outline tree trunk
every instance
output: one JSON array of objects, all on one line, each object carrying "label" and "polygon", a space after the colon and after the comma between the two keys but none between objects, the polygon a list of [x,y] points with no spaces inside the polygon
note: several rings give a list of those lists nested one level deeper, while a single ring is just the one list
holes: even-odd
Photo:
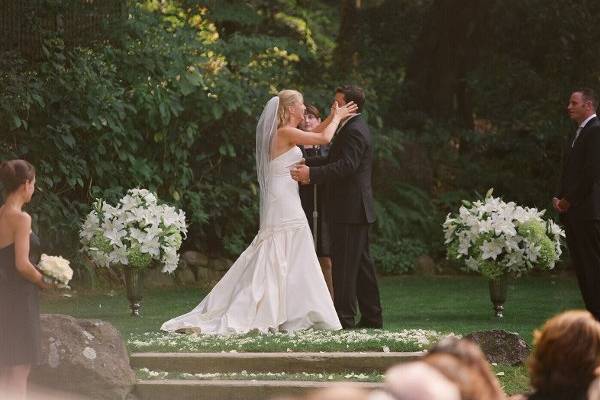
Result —
[{"label": "tree trunk", "polygon": [[454,120],[469,128],[473,127],[472,107],[469,98],[469,90],[466,79],[476,62],[482,31],[488,23],[489,11],[493,8],[494,0],[464,0],[459,3],[454,0],[435,0],[408,64],[401,102],[408,111],[417,111],[439,120]]},{"label": "tree trunk", "polygon": [[359,12],[362,6],[362,0],[341,0],[340,5],[341,20],[335,53],[335,59],[340,70],[345,72],[349,72],[358,65],[358,50],[356,46],[357,40],[353,39],[359,34]]}]

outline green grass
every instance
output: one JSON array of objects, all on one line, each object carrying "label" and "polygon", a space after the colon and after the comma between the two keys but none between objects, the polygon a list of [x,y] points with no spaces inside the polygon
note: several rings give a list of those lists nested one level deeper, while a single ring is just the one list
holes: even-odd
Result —
[{"label": "green grass", "polygon": [[429,277],[410,276],[381,279],[382,302],[386,329],[398,329],[419,328],[464,334],[477,330],[502,329],[517,332],[531,344],[532,331],[550,317],[566,309],[583,308],[575,277],[525,277],[509,282],[508,295],[503,319],[496,318],[493,313],[486,280],[477,276],[457,276]]},{"label": "green grass", "polygon": [[[384,310],[385,329],[391,330],[412,329],[424,329],[463,334],[476,330],[503,329],[517,332],[530,343],[532,330],[539,326],[548,318],[563,310],[583,307],[575,279],[570,277],[553,278],[549,277],[527,277],[511,282],[509,287],[504,319],[498,319],[493,315],[486,282],[483,278],[472,276],[426,277],[417,276],[385,277],[380,282],[382,303]],[[145,291],[141,318],[130,317],[124,290],[108,293],[79,290],[70,298],[53,295],[43,296],[42,312],[67,314],[80,318],[99,318],[113,323],[126,339],[131,333],[157,332],[164,321],[189,311],[205,296],[206,290],[188,287],[184,288],[151,289]]]},{"label": "green grass", "polygon": [[[438,277],[405,276],[381,278],[380,283],[386,330],[423,329],[464,334],[477,330],[504,329],[517,332],[527,341],[531,343],[532,331],[550,317],[564,310],[583,307],[575,279],[569,276],[553,277],[526,277],[509,283],[508,299],[505,305],[505,319],[498,319],[493,315],[485,278],[471,276],[448,276]],[[80,318],[99,318],[110,322],[118,328],[125,339],[148,332],[152,335],[156,335],[162,323],[172,317],[185,313],[198,304],[207,291],[201,289],[186,288],[150,289],[145,292],[143,315],[140,319],[129,317],[128,306],[123,290],[110,293],[85,291],[74,292],[72,297],[68,298],[53,294],[43,295],[42,312],[67,314]],[[493,367],[507,394],[524,393],[528,382],[526,368],[501,365]],[[273,343],[260,339],[261,345],[238,351],[271,351],[280,349]],[[324,349],[315,348],[319,350],[341,351],[335,346],[326,344]],[[308,345],[303,345],[292,350],[299,351],[313,349]],[[384,342],[373,342],[372,346],[379,348]]]},{"label": "green grass", "polygon": [[414,330],[391,331],[362,329],[356,330],[327,331],[323,330],[306,330],[296,334],[291,334],[279,332],[266,334],[254,333],[239,335],[220,336],[171,333],[155,333],[131,334],[128,341],[128,349],[133,352],[288,352],[381,352],[385,351],[400,352],[409,352],[426,350],[446,335],[432,331]]},{"label": "green grass", "polygon": [[526,366],[516,366],[499,365],[493,366],[493,370],[496,374],[501,386],[507,395],[521,394],[529,391],[529,381]]},{"label": "green grass", "polygon": [[352,382],[382,382],[384,377],[381,373],[375,371],[368,373],[357,373],[352,371],[348,371],[335,373],[298,373],[276,372],[251,373],[246,371],[231,373],[199,373],[195,374],[163,371],[151,371],[146,368],[136,370],[137,379],[150,380],[182,379],[201,380],[260,380],[313,381]]}]

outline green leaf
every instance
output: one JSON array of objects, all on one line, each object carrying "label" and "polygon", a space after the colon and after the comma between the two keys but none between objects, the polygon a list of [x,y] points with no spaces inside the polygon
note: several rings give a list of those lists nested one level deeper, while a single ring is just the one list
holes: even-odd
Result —
[{"label": "green leaf", "polygon": [[68,145],[69,147],[74,148],[76,143],[76,142],[73,136],[69,134],[62,134],[61,137],[64,143]]},{"label": "green leaf", "polygon": [[15,114],[12,116],[11,125],[11,129],[16,129],[22,126],[22,121],[19,117],[19,116]]},{"label": "green leaf", "polygon": [[181,94],[182,92],[183,96],[187,96],[192,93],[194,92],[195,88],[194,86],[190,84],[186,81],[181,81],[180,86]]}]

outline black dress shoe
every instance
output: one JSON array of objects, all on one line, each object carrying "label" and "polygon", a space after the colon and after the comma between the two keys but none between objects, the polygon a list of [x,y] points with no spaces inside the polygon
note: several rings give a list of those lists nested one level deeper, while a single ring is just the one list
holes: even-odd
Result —
[{"label": "black dress shoe", "polygon": [[382,322],[377,322],[377,323],[360,320],[358,324],[354,327],[361,329],[381,329],[384,327],[383,326]]}]

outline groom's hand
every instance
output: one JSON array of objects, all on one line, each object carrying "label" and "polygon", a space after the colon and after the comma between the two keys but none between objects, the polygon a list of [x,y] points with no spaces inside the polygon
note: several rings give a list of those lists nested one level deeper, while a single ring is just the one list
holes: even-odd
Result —
[{"label": "groom's hand", "polygon": [[310,180],[310,178],[309,167],[303,164],[299,164],[301,165],[296,165],[291,171],[291,175],[293,179],[303,184],[308,184]]}]

